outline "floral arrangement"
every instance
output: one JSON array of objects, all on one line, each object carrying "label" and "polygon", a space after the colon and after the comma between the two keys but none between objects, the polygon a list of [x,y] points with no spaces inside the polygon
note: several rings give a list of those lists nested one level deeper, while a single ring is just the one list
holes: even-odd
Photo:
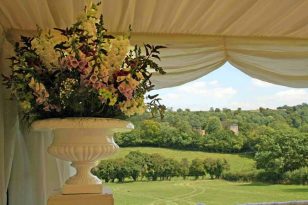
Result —
[{"label": "floral arrangement", "polygon": [[4,84],[11,89],[12,95],[19,103],[24,115],[30,122],[36,119],[40,119],[56,117],[118,117],[129,116],[143,113],[147,108],[153,113],[163,112],[165,107],[159,103],[159,99],[157,95],[152,96],[148,95],[148,102],[144,103],[146,93],[154,88],[150,79],[152,75],[151,71],[165,74],[163,70],[154,60],[159,58],[159,50],[165,46],[153,46],[148,44],[144,45],[145,54],[141,53],[141,48],[137,46],[130,50],[129,36],[123,35],[114,36],[108,34],[104,26],[102,15],[97,18],[97,8],[100,4],[94,4],[85,8],[84,12],[71,27],[64,29],[56,29],[45,31],[39,29],[36,37],[21,37],[21,43],[16,43],[15,50],[16,55],[10,58],[12,72],[11,76],[4,76]]}]

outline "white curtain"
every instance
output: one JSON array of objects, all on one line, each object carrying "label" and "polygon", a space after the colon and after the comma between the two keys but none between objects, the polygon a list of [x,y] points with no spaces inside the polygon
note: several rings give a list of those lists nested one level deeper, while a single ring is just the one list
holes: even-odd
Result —
[{"label": "white curtain", "polygon": [[[131,23],[134,33],[147,34],[156,34],[158,38],[162,34],[200,35],[219,36],[274,37],[303,38],[307,38],[308,34],[308,1],[304,0],[192,0],[124,0],[102,0],[102,9],[104,16],[106,25],[110,32],[127,32]],[[1,0],[0,7],[0,22],[6,29],[19,30],[35,30],[37,25],[43,28],[65,27],[71,24],[89,0]],[[101,0],[95,0],[92,2],[98,2]]]},{"label": "white curtain", "polygon": [[[52,137],[49,133],[42,134],[25,131],[22,133],[18,133],[16,141],[15,153],[13,163],[8,191],[9,191],[9,205],[32,205],[36,204],[41,205],[45,205],[49,196],[60,192],[60,188],[63,184],[66,178],[70,175],[69,170],[70,172],[69,163],[56,159],[47,153],[47,146],[51,143]],[[26,130],[25,128],[20,130]]]},{"label": "white curtain", "polygon": [[3,94],[2,85],[0,85],[0,205],[5,205],[6,199],[6,189],[7,191],[6,182],[5,166],[4,153],[4,146],[5,148],[4,139],[4,125],[3,106]]},{"label": "white curtain", "polygon": [[[2,84],[2,80],[0,80],[1,85],[0,86],[0,183],[1,199],[0,203],[5,205],[6,201],[6,196],[9,180],[13,158],[14,145],[16,135],[16,131],[15,127],[16,123],[16,109],[14,103],[10,103],[7,99],[8,97],[7,93],[3,88]],[[4,47],[3,47],[6,43],[3,31],[0,25],[0,46],[1,50],[0,51],[1,56],[0,63],[2,61],[4,54]],[[0,65],[4,66],[2,63]]]},{"label": "white curtain", "polygon": [[[7,205],[7,199],[6,197],[8,192],[8,204],[13,205],[45,205],[49,196],[60,191],[62,185],[72,172],[68,162],[61,161],[47,154],[47,148],[51,142],[52,138],[50,133],[43,134],[31,132],[22,122],[18,117],[17,112],[17,106],[15,102],[11,100],[8,90],[4,89],[1,80],[0,91],[0,178],[0,192],[1,196],[0,205]],[[4,39],[2,45],[4,52],[1,53],[1,63],[2,73],[8,74],[8,69],[9,63],[6,58],[13,54],[13,49],[11,44]]]},{"label": "white curtain", "polygon": [[162,60],[160,64],[166,71],[167,75],[163,76],[155,74],[153,82],[157,85],[156,88],[170,87],[182,84],[201,77],[210,72],[218,68],[227,61],[245,73],[255,78],[272,83],[293,87],[308,87],[308,40],[302,39],[285,39],[263,38],[213,37],[205,37],[195,40],[201,43],[180,44],[175,36],[173,40],[157,40],[158,43],[165,44],[168,48],[161,50],[162,54],[161,56]]},{"label": "white curtain", "polygon": [[[165,45],[169,47],[163,51],[162,65],[168,73],[166,76],[154,76],[158,88],[174,86],[182,84],[198,78],[218,68],[227,61],[250,76],[269,82],[292,87],[308,87],[308,60],[307,56],[308,34],[308,1],[302,0],[266,0],[262,1],[254,0],[229,0],[223,3],[219,0],[196,0],[192,1],[186,0],[155,0],[151,1],[135,0],[128,1],[124,0],[105,0],[101,9],[104,15],[106,26],[112,33],[127,32],[131,23],[133,29],[132,43],[142,44],[146,42]],[[34,34],[37,25],[43,28],[65,27],[71,24],[89,1],[85,0],[3,0],[0,4],[0,22],[6,30],[6,36],[10,42],[17,41],[21,33],[28,35]]]}]

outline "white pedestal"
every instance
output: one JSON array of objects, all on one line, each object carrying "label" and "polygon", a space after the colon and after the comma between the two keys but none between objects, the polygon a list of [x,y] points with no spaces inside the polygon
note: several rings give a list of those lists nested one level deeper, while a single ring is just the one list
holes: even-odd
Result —
[{"label": "white pedestal", "polygon": [[62,194],[68,194],[68,195],[73,193],[74,194],[89,194],[102,193],[103,189],[103,185],[101,184],[94,184],[84,185],[72,184],[74,185],[68,184],[64,184],[62,191]]},{"label": "white pedestal", "polygon": [[49,197],[47,205],[114,205],[114,201],[112,193],[102,193],[100,194],[71,194],[69,195],[59,194]]}]

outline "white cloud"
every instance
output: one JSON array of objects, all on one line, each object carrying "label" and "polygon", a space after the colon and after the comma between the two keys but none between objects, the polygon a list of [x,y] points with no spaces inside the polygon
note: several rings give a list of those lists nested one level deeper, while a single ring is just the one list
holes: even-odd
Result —
[{"label": "white cloud", "polygon": [[203,81],[197,81],[193,82],[177,87],[178,88],[167,89],[163,91],[160,96],[162,98],[162,102],[168,107],[172,107],[176,109],[179,108],[189,108],[192,110],[207,110],[214,105],[220,104],[219,108],[220,107],[225,107],[228,105],[229,101],[232,97],[236,95],[237,91],[235,88],[228,86],[222,86],[219,82],[214,80],[209,82]]},{"label": "white cloud", "polygon": [[245,87],[244,83],[238,82],[230,85],[229,82],[227,86],[221,83],[221,81],[215,79],[210,81],[200,80],[195,81],[176,87],[167,89],[163,89],[158,92],[153,90],[153,93],[161,93],[159,98],[162,98],[162,103],[169,107],[173,107],[174,109],[183,108],[188,108],[192,110],[207,110],[211,107],[236,109],[240,107],[245,110],[254,110],[263,107],[275,109],[280,106],[287,105],[291,105],[289,106],[300,104],[304,102],[308,103],[308,89],[296,89],[279,86],[256,79],[250,79]]},{"label": "white cloud", "polygon": [[263,81],[258,79],[252,78],[252,80],[251,80],[253,85],[257,87],[262,87],[263,88],[275,86],[276,85]]},{"label": "white cloud", "polygon": [[214,86],[219,84],[220,83],[216,80],[213,80],[209,82],[209,85],[213,85]]},{"label": "white cloud", "polygon": [[204,97],[224,98],[229,98],[233,96],[237,93],[237,90],[232,87],[225,87],[220,85],[218,81],[210,81],[209,83],[202,81],[200,82],[193,82],[179,87],[178,90],[179,91],[188,94],[198,95]]},{"label": "white cloud", "polygon": [[236,107],[240,107],[247,110],[256,109],[260,107],[264,107],[274,109],[280,106],[287,105],[291,106],[300,104],[306,102],[307,104],[308,100],[308,90],[306,89],[294,89],[290,88],[290,89],[281,90],[276,92],[271,95],[256,96],[250,99],[250,101],[245,100],[241,101],[237,101],[230,103],[230,105],[232,109],[236,109]]},{"label": "white cloud", "polygon": [[169,101],[178,100],[182,97],[181,96],[179,93],[167,93],[169,94],[162,95],[164,99],[165,100]]},{"label": "white cloud", "polygon": [[213,96],[217,97],[218,98],[229,98],[233,96],[237,93],[237,90],[231,87],[218,87],[220,88],[215,88],[212,90],[213,94]]},{"label": "white cloud", "polygon": [[274,94],[273,100],[280,102],[281,105],[287,104],[288,105],[295,105],[303,102],[307,102],[308,100],[308,91],[304,89],[289,89],[281,91],[280,91]]}]

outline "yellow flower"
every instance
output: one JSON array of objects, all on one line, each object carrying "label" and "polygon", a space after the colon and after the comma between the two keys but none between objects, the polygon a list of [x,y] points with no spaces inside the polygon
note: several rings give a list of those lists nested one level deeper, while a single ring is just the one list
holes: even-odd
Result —
[{"label": "yellow flower", "polygon": [[121,82],[125,80],[126,78],[126,76],[118,76],[117,78],[117,82]]},{"label": "yellow flower", "polygon": [[111,98],[110,99],[109,105],[111,106],[115,105],[115,104],[117,101],[117,96],[115,96]]},{"label": "yellow flower", "polygon": [[143,97],[139,97],[141,98],[127,100],[123,102],[119,103],[119,107],[120,109],[125,115],[130,116],[136,114],[141,114],[145,112],[146,106],[145,106]]},{"label": "yellow flower", "polygon": [[59,63],[58,60],[60,56],[60,52],[59,54],[54,48],[55,45],[63,41],[65,41],[65,37],[58,31],[54,30],[47,30],[42,32],[39,36],[35,37],[31,42],[31,46],[36,50],[36,52],[40,57],[43,62],[47,67],[48,68],[59,67]]},{"label": "yellow flower", "polygon": [[100,96],[101,96],[105,99],[109,99],[112,98],[112,92],[105,88],[101,88],[100,90],[99,88],[99,92]]},{"label": "yellow flower", "polygon": [[132,89],[135,89],[139,84],[140,83],[136,80],[132,78],[131,77],[128,81],[129,84]]},{"label": "yellow flower", "polygon": [[97,31],[95,23],[95,18],[94,20],[88,19],[88,20],[83,22],[82,25],[82,26],[87,33],[91,36],[95,38],[96,38]]},{"label": "yellow flower", "polygon": [[120,69],[121,66],[125,58],[129,48],[129,41],[126,37],[120,36],[118,36],[114,39],[112,39],[107,42],[105,48],[108,54],[105,59],[105,66],[112,70],[116,69]]},{"label": "yellow flower", "polygon": [[20,107],[25,111],[27,112],[28,111],[31,109],[31,103],[27,101],[21,101],[20,103]]},{"label": "yellow flower", "polygon": [[30,88],[34,89],[35,87],[36,82],[35,81],[33,77],[32,77],[29,83],[28,84]]},{"label": "yellow flower", "polygon": [[141,72],[137,72],[136,75],[138,79],[139,80],[143,80],[144,78],[144,77]]}]

